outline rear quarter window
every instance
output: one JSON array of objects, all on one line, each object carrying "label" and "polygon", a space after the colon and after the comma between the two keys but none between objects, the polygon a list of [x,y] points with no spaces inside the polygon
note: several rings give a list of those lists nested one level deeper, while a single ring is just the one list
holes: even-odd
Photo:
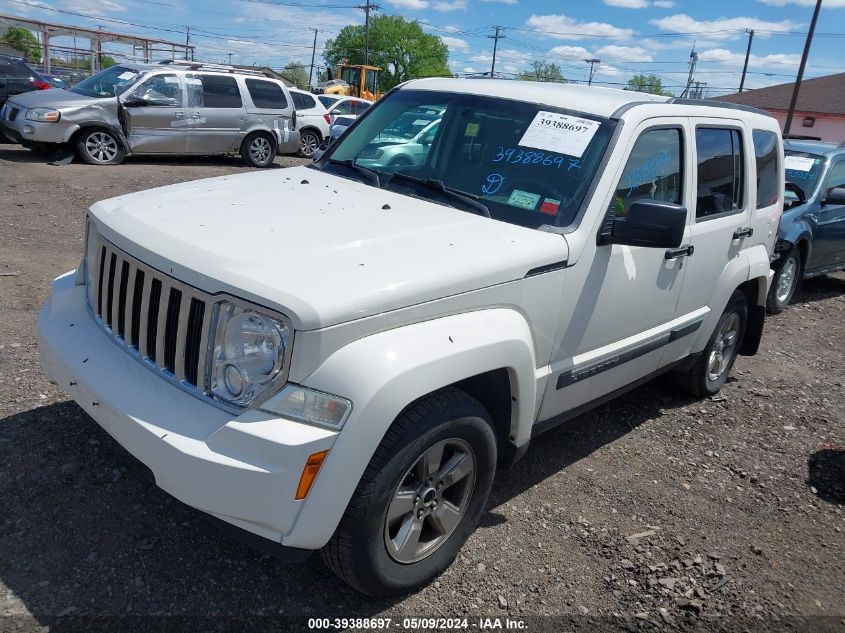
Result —
[{"label": "rear quarter window", "polygon": [[780,155],[778,143],[778,137],[774,132],[762,130],[754,130],[752,136],[755,154],[757,190],[756,209],[769,207],[778,201],[780,189]]},{"label": "rear quarter window", "polygon": [[282,110],[288,108],[288,103],[283,90],[279,85],[269,81],[253,79],[247,79],[245,82],[254,105],[258,108]]},{"label": "rear quarter window", "polygon": [[315,108],[317,105],[316,101],[308,95],[296,92],[290,94],[297,110],[305,110]]},{"label": "rear quarter window", "polygon": [[231,77],[208,75],[201,75],[201,80],[203,91],[204,108],[238,108],[242,107],[242,101],[240,91],[235,78]]}]

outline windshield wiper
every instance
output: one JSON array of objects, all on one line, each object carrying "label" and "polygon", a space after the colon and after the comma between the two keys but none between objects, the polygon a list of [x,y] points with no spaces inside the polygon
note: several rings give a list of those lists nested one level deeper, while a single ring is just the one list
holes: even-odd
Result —
[{"label": "windshield wiper", "polygon": [[381,188],[381,184],[378,172],[363,166],[356,164],[353,159],[340,160],[334,159],[328,159],[328,163],[342,165],[362,175],[373,185],[378,188]]},{"label": "windshield wiper", "polygon": [[395,179],[406,180],[443,194],[452,201],[460,202],[471,211],[487,218],[491,218],[490,212],[487,206],[467,194],[463,193],[447,188],[441,180],[435,179],[422,179],[407,175],[403,173],[394,173],[389,182]]}]

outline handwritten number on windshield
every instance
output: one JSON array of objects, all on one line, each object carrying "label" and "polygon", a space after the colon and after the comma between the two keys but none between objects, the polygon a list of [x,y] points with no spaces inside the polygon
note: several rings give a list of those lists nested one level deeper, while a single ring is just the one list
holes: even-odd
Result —
[{"label": "handwritten number on windshield", "polygon": [[580,170],[582,165],[580,160],[572,158],[568,159],[562,156],[555,156],[538,151],[528,151],[520,149],[510,148],[505,148],[500,146],[496,155],[491,162],[506,162],[510,164],[534,165],[555,166],[558,170],[567,164],[566,170],[570,171],[574,169]]}]

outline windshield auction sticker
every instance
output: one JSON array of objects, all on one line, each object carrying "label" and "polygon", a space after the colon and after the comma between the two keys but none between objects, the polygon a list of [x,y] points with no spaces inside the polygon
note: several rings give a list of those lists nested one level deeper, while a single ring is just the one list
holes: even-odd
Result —
[{"label": "windshield auction sticker", "polygon": [[600,122],[553,112],[539,111],[519,142],[520,146],[535,148],[575,157],[581,158],[587,147],[600,126]]},{"label": "windshield auction sticker", "polygon": [[808,172],[812,169],[815,163],[816,159],[791,155],[787,155],[785,158],[785,169],[797,171]]}]

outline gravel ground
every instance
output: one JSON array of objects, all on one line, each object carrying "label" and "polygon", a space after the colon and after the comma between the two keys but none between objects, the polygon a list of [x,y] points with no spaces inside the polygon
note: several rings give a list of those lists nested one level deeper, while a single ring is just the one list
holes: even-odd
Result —
[{"label": "gravel ground", "polygon": [[[787,312],[769,319],[760,354],[738,360],[733,377],[719,396],[701,402],[678,396],[668,381],[658,380],[536,439],[524,462],[497,477],[487,513],[455,564],[435,583],[400,600],[366,600],[335,579],[315,556],[303,565],[287,566],[227,539],[194,511],[157,489],[150,474],[43,376],[38,366],[34,320],[53,277],[79,262],[84,210],[96,200],[169,183],[245,171],[235,159],[133,160],[121,167],[50,166],[20,147],[0,144],[0,527],[0,630],[33,631],[99,622],[112,631],[121,616],[123,629],[203,623],[204,631],[222,621],[254,629],[263,623],[284,631],[304,626],[308,617],[468,617],[478,627],[480,617],[522,618],[530,630],[694,628],[700,630],[845,629],[845,449],[845,276],[839,274],[807,282]],[[288,158],[277,161],[283,166],[303,162]]]}]

